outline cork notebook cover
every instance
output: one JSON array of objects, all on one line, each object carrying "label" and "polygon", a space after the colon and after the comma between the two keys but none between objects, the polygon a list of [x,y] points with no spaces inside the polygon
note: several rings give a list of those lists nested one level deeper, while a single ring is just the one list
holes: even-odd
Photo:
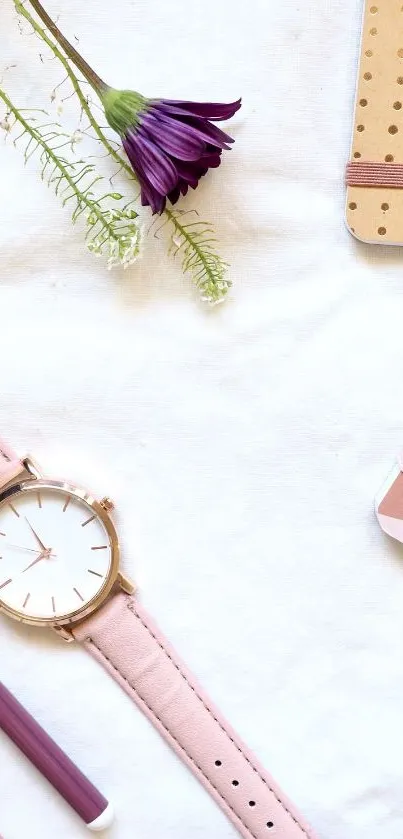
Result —
[{"label": "cork notebook cover", "polygon": [[351,233],[361,240],[372,243],[398,245],[403,242],[403,0],[380,0],[376,3],[366,0],[364,12],[351,154],[346,176],[347,186],[346,220]]}]

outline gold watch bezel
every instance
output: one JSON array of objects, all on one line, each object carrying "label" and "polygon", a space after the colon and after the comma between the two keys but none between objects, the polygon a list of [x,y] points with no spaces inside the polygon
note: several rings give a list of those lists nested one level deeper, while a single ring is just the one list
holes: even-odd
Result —
[{"label": "gold watch bezel", "polygon": [[70,627],[81,621],[100,608],[111,592],[119,578],[120,552],[118,537],[114,524],[107,510],[88,491],[64,481],[56,481],[32,477],[9,487],[0,493],[0,507],[6,502],[10,502],[14,496],[42,489],[47,490],[55,489],[85,502],[101,520],[106,530],[111,545],[111,560],[109,572],[102,588],[94,598],[82,608],[56,618],[41,619],[26,615],[9,607],[0,599],[0,612],[21,623],[41,627]]}]

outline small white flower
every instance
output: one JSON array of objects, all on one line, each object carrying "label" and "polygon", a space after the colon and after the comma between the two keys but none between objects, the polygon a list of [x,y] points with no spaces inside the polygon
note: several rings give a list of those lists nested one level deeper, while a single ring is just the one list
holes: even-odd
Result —
[{"label": "small white flower", "polygon": [[73,134],[71,138],[71,145],[73,146],[78,143],[82,142],[83,137],[82,133],[78,128]]},{"label": "small white flower", "polygon": [[224,301],[232,285],[232,281],[223,279],[217,280],[214,284],[210,282],[200,284],[201,300],[208,303],[212,306],[216,306]]},{"label": "small white flower", "polygon": [[8,119],[7,115],[1,122],[0,120],[0,128],[7,132],[7,133],[11,131],[11,126],[8,120]]},{"label": "small white flower", "polygon": [[99,216],[94,212],[87,213],[87,223],[89,228],[94,227],[98,232],[88,240],[88,249],[97,255],[106,254],[108,270],[120,266],[126,269],[137,259],[140,253],[142,238],[142,232],[133,219],[133,211],[117,208],[102,208],[102,217],[104,221],[104,229],[99,230],[98,225],[101,220]]},{"label": "small white flower", "polygon": [[103,248],[103,244],[101,240],[99,238],[95,238],[95,239],[90,240],[87,245],[89,251],[93,253],[97,256],[101,256]]},{"label": "small white flower", "polygon": [[112,240],[109,245],[108,269],[115,267],[121,266],[126,269],[137,260],[140,253],[142,233],[139,228],[132,226],[130,234],[126,234],[117,239]]}]

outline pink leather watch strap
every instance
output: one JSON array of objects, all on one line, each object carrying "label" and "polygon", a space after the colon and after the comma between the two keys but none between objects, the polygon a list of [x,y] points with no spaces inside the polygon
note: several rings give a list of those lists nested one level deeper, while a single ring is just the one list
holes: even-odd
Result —
[{"label": "pink leather watch strap", "polygon": [[275,783],[222,717],[142,607],[134,597],[119,593],[94,615],[74,630],[74,635],[108,671],[136,703],[211,794],[245,839],[313,839],[313,835],[300,816]]},{"label": "pink leather watch strap", "polygon": [[5,486],[22,471],[23,467],[22,463],[15,452],[10,447],[6,442],[0,439],[0,489]]}]

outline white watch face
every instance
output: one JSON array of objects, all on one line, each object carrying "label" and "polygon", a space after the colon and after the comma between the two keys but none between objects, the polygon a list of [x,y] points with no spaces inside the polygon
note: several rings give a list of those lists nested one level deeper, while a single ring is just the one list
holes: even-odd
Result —
[{"label": "white watch face", "polygon": [[84,610],[104,588],[109,578],[112,559],[112,547],[106,527],[93,508],[80,497],[61,488],[49,487],[38,487],[34,485],[5,499],[0,506],[0,604],[30,620],[57,621]]}]

